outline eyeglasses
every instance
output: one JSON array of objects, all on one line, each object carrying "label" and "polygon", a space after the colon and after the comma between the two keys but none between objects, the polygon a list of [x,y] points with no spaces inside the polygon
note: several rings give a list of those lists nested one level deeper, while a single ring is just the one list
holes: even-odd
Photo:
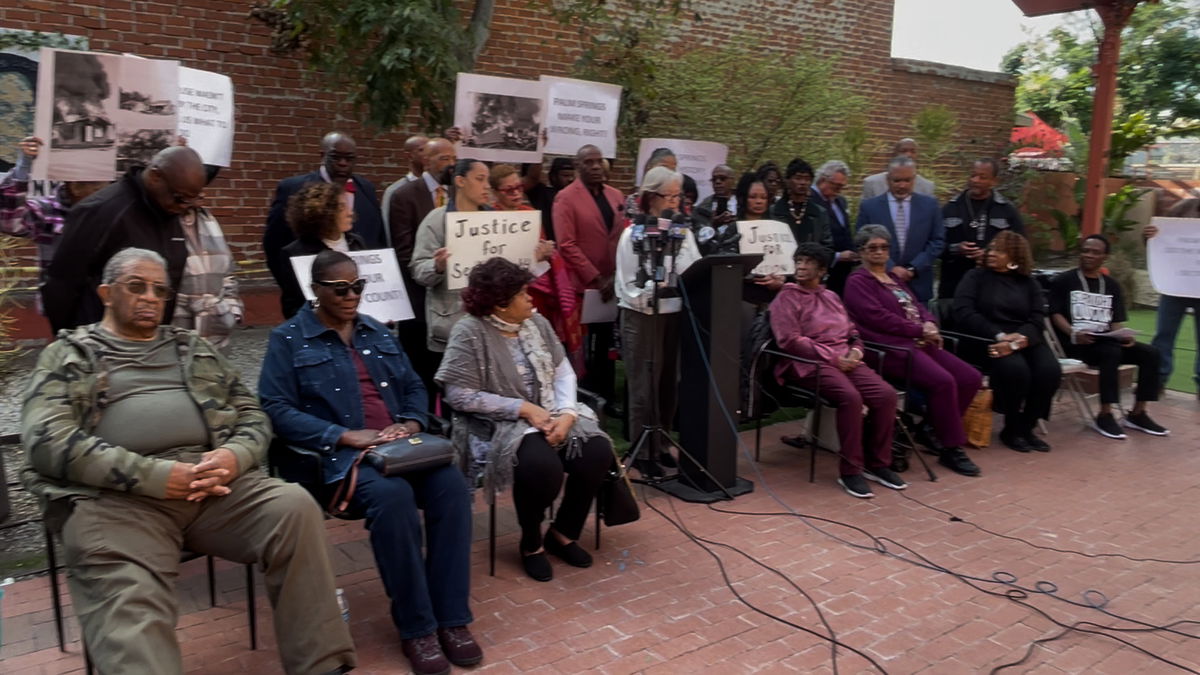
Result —
[{"label": "eyeglasses", "polygon": [[352,282],[343,280],[331,281],[314,281],[320,285],[332,289],[335,294],[339,297],[346,297],[351,290],[357,295],[361,296],[367,283],[366,278],[360,278]]},{"label": "eyeglasses", "polygon": [[145,294],[148,289],[152,288],[155,298],[162,300],[169,300],[174,296],[174,292],[169,286],[162,284],[152,283],[139,279],[131,279],[133,280],[117,281],[113,282],[113,285],[120,285],[125,287],[128,292],[135,296],[140,296]]},{"label": "eyeglasses", "polygon": [[521,194],[524,190],[523,185],[517,185],[504,188],[498,188],[498,191],[507,194],[512,195]]},{"label": "eyeglasses", "polygon": [[890,245],[885,243],[886,244],[876,244],[866,245],[862,247],[864,251],[871,252],[885,252],[890,250]]}]

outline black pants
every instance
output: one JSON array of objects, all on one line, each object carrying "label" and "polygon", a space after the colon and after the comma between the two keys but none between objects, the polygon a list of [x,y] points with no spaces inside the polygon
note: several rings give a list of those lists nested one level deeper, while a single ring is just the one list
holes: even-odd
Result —
[{"label": "black pants", "polygon": [[584,347],[586,372],[579,382],[579,386],[600,396],[610,403],[616,403],[615,380],[615,364],[609,355],[613,345],[613,334],[615,323],[588,324]]},{"label": "black pants", "polygon": [[526,434],[517,451],[513,489],[515,509],[522,532],[521,547],[524,552],[536,551],[541,545],[541,523],[563,484],[563,473],[568,474],[563,498],[552,526],[559,533],[571,540],[578,540],[593,501],[614,458],[610,442],[603,436],[593,437],[583,444],[581,456],[569,459],[549,445],[541,433]]},{"label": "black pants", "polygon": [[1118,370],[1121,364],[1130,364],[1138,366],[1138,379],[1135,397],[1137,401],[1157,401],[1160,382],[1159,372],[1160,354],[1154,347],[1139,342],[1125,348],[1117,340],[1101,338],[1089,345],[1067,345],[1068,355],[1083,361],[1093,368],[1099,371],[1099,388],[1101,402],[1107,404],[1118,404],[1120,399]]},{"label": "black pants", "polygon": [[1016,351],[1005,357],[990,359],[989,375],[990,385],[993,390],[993,410],[1009,417],[1006,426],[1017,424],[1021,433],[1029,432],[1038,419],[1049,419],[1053,398],[1059,387],[1062,375],[1060,364],[1049,347],[1042,343]]}]

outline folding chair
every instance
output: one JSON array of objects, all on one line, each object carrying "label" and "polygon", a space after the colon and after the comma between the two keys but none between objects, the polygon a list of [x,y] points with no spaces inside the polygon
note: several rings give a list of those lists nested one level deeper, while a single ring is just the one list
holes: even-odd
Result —
[{"label": "folding chair", "polygon": [[[1085,427],[1090,428],[1094,427],[1096,415],[1087,398],[1098,393],[1099,371],[1068,357],[1048,316],[1045,322],[1043,333],[1044,338],[1059,361],[1062,371],[1062,381],[1073,400]],[[1126,377],[1131,377],[1137,366],[1130,364],[1121,364],[1118,369],[1118,377],[1123,383]],[[1118,402],[1117,406],[1123,416],[1125,412]],[[1058,393],[1061,397],[1062,387]]]}]

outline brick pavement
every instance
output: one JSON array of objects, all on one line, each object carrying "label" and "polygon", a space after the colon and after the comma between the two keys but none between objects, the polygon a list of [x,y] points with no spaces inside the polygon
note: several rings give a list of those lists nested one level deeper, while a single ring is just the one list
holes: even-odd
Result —
[{"label": "brick pavement", "polygon": [[[818,458],[818,482],[807,483],[807,455],[777,443],[780,434],[794,432],[795,422],[769,429],[760,467],[767,486],[744,461],[741,474],[758,482],[755,492],[716,508],[765,513],[784,513],[766,486],[796,511],[855,524],[875,536],[889,538],[888,550],[910,547],[933,564],[981,578],[980,591],[946,574],[876,553],[866,536],[847,527],[810,523],[863,548],[833,540],[793,515],[734,515],[673,501],[651,490],[649,501],[699,536],[733,546],[716,552],[744,600],[805,630],[774,621],[733,598],[714,560],[652,509],[637,523],[605,530],[596,565],[584,571],[557,565],[555,581],[543,585],[523,577],[514,555],[516,536],[510,502],[500,503],[497,575],[487,576],[486,511],[478,505],[473,565],[473,630],[486,648],[486,673],[649,673],[832,672],[828,643],[812,633],[828,635],[806,594],[819,605],[838,640],[869,655],[888,673],[979,673],[1022,657],[1031,641],[1059,632],[1049,620],[1005,597],[991,575],[1004,570],[1031,587],[1041,580],[1057,585],[1058,595],[1035,594],[1027,602],[1066,624],[1081,621],[1137,627],[1079,604],[1089,588],[1104,593],[1114,614],[1155,624],[1200,618],[1200,567],[1061,554],[988,534],[920,504],[916,500],[992,530],[1050,547],[1173,559],[1200,559],[1193,506],[1200,501],[1200,409],[1193,398],[1174,394],[1155,413],[1174,432],[1166,440],[1138,434],[1118,443],[1081,430],[1064,402],[1049,432],[1053,453],[1019,455],[996,445],[972,453],[985,475],[975,480],[940,471],[938,483],[927,482],[917,467],[908,473],[910,500],[879,487],[874,501],[852,500],[833,483],[837,466],[831,455]],[[267,602],[259,603],[260,649],[249,651],[241,566],[218,563],[219,607],[208,609],[202,561],[181,569],[182,613],[179,628],[188,673],[279,673]],[[351,622],[363,673],[407,673],[360,523],[330,522],[329,533],[339,580],[351,604]],[[10,585],[3,607],[4,629],[0,673],[81,673],[76,623],[68,618],[68,653],[58,652],[45,578]],[[1110,639],[1077,633],[1035,650],[1028,663],[1006,672],[1114,674],[1172,672],[1171,666]],[[1129,632],[1122,638],[1194,670],[1200,669],[1200,642],[1177,634]],[[845,673],[874,672],[866,659],[839,648],[838,666]],[[776,569],[763,568],[736,552],[741,551]]]}]

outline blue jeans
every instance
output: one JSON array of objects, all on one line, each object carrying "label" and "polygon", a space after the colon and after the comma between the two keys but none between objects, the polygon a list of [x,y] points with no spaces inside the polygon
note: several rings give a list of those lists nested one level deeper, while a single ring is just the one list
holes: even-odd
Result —
[{"label": "blue jeans", "polygon": [[[1161,386],[1165,386],[1173,370],[1173,351],[1179,329],[1188,308],[1191,307],[1195,313],[1194,319],[1197,335],[1197,347],[1200,352],[1200,298],[1188,298],[1164,295],[1160,295],[1157,313],[1156,332],[1151,344],[1160,352],[1160,364]],[[1200,354],[1198,354],[1193,375],[1194,381],[1200,386]]]},{"label": "blue jeans", "polygon": [[[435,629],[467,625],[473,618],[469,608],[470,550],[472,536],[471,501],[465,480],[459,470],[451,465],[401,476],[386,477],[364,464],[360,466],[352,509],[366,513],[366,525],[382,582],[391,602],[392,616],[403,640],[431,634]],[[428,556],[422,557],[422,527],[418,509],[424,509]]]}]

